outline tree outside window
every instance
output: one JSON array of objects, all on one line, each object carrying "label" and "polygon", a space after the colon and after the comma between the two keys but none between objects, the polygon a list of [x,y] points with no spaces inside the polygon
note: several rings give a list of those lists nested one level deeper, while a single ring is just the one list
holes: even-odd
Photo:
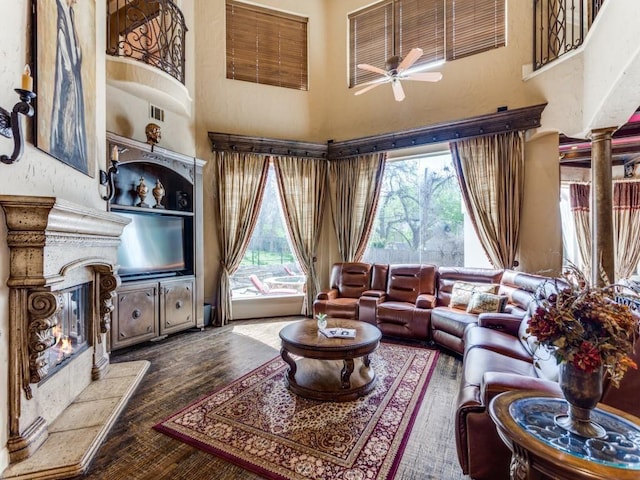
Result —
[{"label": "tree outside window", "polygon": [[461,198],[456,176],[451,163],[451,157],[447,155],[414,158],[389,161],[385,169],[385,177],[372,234],[363,261],[374,263],[433,263],[439,265],[464,266],[464,219],[461,206]]}]

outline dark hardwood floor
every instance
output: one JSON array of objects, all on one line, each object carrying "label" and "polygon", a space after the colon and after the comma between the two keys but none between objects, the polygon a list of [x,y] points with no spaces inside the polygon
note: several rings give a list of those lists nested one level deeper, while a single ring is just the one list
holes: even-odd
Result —
[{"label": "dark hardwood floor", "polygon": [[[189,331],[174,335],[164,340],[112,353],[112,363],[146,359],[152,364],[142,382],[101,447],[84,478],[90,479],[121,480],[151,479],[155,480],[246,479],[257,479],[261,477],[214,456],[201,451],[153,430],[152,426],[193,401],[245,374],[279,354],[279,329],[296,317],[260,320],[236,321],[222,328],[208,328],[204,331]],[[400,480],[428,479],[449,480],[469,479],[462,474],[457,461],[453,431],[453,412],[461,363],[458,358],[442,351],[395,479]]]}]

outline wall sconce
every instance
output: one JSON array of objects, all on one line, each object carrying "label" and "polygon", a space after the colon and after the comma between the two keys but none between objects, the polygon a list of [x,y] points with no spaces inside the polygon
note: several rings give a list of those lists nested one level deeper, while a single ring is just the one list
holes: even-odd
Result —
[{"label": "wall sconce", "polygon": [[109,167],[108,171],[100,170],[100,185],[107,185],[107,194],[101,197],[104,200],[110,202],[113,198],[115,194],[114,176],[118,174],[119,152],[117,145],[113,145],[111,149],[111,154],[110,159],[111,163],[111,167]]},{"label": "wall sconce", "polygon": [[12,164],[20,160],[23,152],[24,142],[20,114],[30,117],[34,116],[34,109],[31,104],[32,100],[36,98],[36,94],[32,91],[33,87],[33,79],[28,65],[26,65],[22,78],[22,88],[15,89],[19,96],[21,101],[15,104],[11,113],[0,107],[0,134],[8,138],[14,138],[14,149],[11,156],[3,155],[0,156],[0,162],[7,164]]}]

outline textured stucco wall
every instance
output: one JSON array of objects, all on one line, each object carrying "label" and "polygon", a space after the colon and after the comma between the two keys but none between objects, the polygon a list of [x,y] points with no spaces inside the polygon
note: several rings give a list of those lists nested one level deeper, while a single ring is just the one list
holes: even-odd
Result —
[{"label": "textured stucco wall", "polygon": [[[34,119],[29,119],[24,123],[27,140],[23,157],[18,163],[11,165],[0,164],[0,194],[55,196],[83,205],[104,210],[106,205],[101,199],[104,190],[99,185],[98,174],[94,179],[77,171],[34,147],[31,130]],[[31,0],[12,0],[11,8],[4,8],[0,23],[0,105],[9,111],[18,99],[13,89],[20,86],[21,76],[25,63],[31,62]],[[6,229],[4,214],[0,211],[0,277],[4,279],[0,283],[0,402],[2,412],[7,412],[8,358],[8,290],[5,284],[9,274],[9,252],[6,242]],[[104,22],[96,21],[96,131],[104,133],[105,127],[104,49]],[[8,454],[6,448],[8,428],[6,415],[0,415],[0,472],[8,465]],[[96,162],[96,171],[103,166],[105,148],[104,135],[98,134],[96,156],[91,160]],[[13,141],[0,136],[0,153],[9,155],[13,149]],[[105,17],[105,2],[96,2],[96,19]]]}]

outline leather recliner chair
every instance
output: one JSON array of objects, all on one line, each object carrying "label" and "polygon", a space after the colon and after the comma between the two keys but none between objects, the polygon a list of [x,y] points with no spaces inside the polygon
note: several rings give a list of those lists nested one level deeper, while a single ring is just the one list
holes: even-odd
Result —
[{"label": "leather recliner chair", "polygon": [[[385,289],[372,289],[363,293],[360,303],[360,320],[365,321],[377,326],[385,336],[430,340],[430,318],[431,308],[435,307],[436,281],[437,266],[433,265],[389,265]],[[376,281],[372,285],[380,283]]]},{"label": "leather recliner chair", "polygon": [[372,265],[367,263],[347,262],[349,263],[337,263],[332,266],[330,278],[330,286],[329,290],[319,292],[313,304],[314,316],[319,313],[324,313],[331,317],[354,319],[358,319],[358,305],[361,295],[367,290],[371,289]]}]

